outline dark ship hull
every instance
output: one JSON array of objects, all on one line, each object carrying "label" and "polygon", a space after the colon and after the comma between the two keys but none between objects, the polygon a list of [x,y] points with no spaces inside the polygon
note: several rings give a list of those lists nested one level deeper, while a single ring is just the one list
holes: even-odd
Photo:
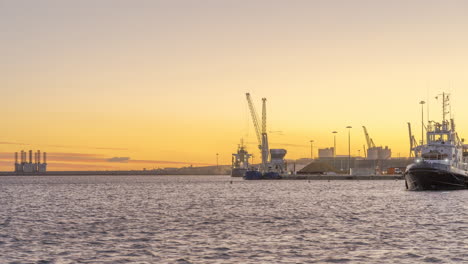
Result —
[{"label": "dark ship hull", "polygon": [[453,190],[468,189],[468,176],[460,173],[456,173],[450,170],[449,166],[436,166],[432,164],[426,163],[420,164],[413,164],[409,165],[405,172],[405,182],[407,190]]},{"label": "dark ship hull", "polygon": [[247,169],[243,168],[233,168],[231,172],[231,177],[244,177],[244,176],[247,171]]},{"label": "dark ship hull", "polygon": [[260,171],[252,170],[250,170],[246,172],[243,178],[246,180],[275,180],[280,179],[282,178],[280,174],[276,172],[267,172],[262,174]]}]

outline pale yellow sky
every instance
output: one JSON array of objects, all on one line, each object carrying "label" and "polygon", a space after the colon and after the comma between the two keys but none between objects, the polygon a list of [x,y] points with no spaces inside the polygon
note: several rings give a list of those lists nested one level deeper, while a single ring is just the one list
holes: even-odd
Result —
[{"label": "pale yellow sky", "polygon": [[[461,137],[466,137],[468,112],[464,108],[464,98],[468,98],[468,37],[466,33],[468,4],[463,1],[187,1],[79,1],[74,3],[59,1],[0,1],[0,53],[2,130],[0,141],[16,144],[0,144],[0,153],[5,153],[0,170],[12,170],[7,154],[24,149],[39,149],[52,153],[73,153],[99,155],[99,159],[73,163],[70,167],[131,168],[177,166],[188,164],[216,164],[216,153],[220,153],[220,163],[229,164],[240,138],[245,137],[247,142],[256,142],[245,98],[245,92],[251,92],[259,111],[262,97],[268,97],[268,128],[283,134],[270,134],[271,148],[288,148],[287,158],[293,159],[310,156],[309,140],[314,139],[317,147],[328,147],[333,145],[332,131],[337,130],[338,154],[347,154],[347,136],[345,126],[352,125],[352,154],[356,154],[365,142],[361,126],[366,125],[376,144],[391,146],[395,155],[408,156],[407,121],[413,122],[416,137],[420,138],[420,100],[430,99],[431,119],[440,119],[440,109],[433,97],[444,90],[453,94],[452,107]],[[117,164],[104,161],[113,157],[125,157],[152,162]],[[259,156],[254,143],[248,148]],[[66,168],[67,164],[59,164],[58,157],[56,168]],[[177,163],[160,163],[156,161],[172,161]]]}]

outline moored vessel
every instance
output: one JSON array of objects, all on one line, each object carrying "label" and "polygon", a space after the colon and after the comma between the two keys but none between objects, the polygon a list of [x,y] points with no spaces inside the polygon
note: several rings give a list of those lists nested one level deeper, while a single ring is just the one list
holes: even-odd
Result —
[{"label": "moored vessel", "polygon": [[246,148],[243,143],[242,139],[241,142],[238,146],[238,148],[237,152],[238,153],[232,154],[232,164],[231,177],[243,177],[247,171],[249,166],[249,159],[252,155],[247,152]]},{"label": "moored vessel", "polygon": [[468,189],[468,146],[464,144],[464,140],[459,138],[458,134],[455,129],[455,124],[453,119],[447,120],[446,117],[449,112],[449,94],[442,94],[443,108],[443,118],[441,123],[430,121],[426,127],[426,145],[422,139],[421,145],[413,147],[413,151],[415,155],[415,162],[407,166],[404,174],[406,187],[409,190],[447,190]]}]

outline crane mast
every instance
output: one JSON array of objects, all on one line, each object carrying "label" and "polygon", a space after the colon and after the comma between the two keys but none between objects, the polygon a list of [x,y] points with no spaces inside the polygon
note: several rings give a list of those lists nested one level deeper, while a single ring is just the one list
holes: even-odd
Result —
[{"label": "crane mast", "polygon": [[260,126],[258,120],[258,116],[253,103],[251,99],[250,93],[246,93],[246,96],[251,114],[254,125],[258,143],[258,146],[261,152],[262,164],[262,170],[265,171],[267,170],[269,155],[268,137],[266,127],[266,98],[262,98],[262,127],[260,131]]},{"label": "crane mast", "polygon": [[266,98],[262,98],[262,134],[266,133]]},{"label": "crane mast", "polygon": [[269,151],[268,138],[266,124],[266,98],[262,98],[262,150],[261,148],[262,154],[262,162],[263,170],[266,171],[269,157]]}]

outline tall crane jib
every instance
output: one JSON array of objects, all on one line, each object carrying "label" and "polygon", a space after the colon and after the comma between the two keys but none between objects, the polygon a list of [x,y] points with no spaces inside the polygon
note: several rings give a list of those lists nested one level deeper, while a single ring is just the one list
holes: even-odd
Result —
[{"label": "tall crane jib", "polygon": [[363,126],[364,133],[365,135],[366,141],[368,148],[368,149],[376,147],[375,146],[375,144],[372,139],[371,139],[365,126]]},{"label": "tall crane jib", "polygon": [[262,98],[262,127],[260,131],[260,126],[258,120],[258,116],[251,98],[250,93],[246,93],[246,96],[249,107],[254,125],[258,143],[258,146],[261,152],[262,160],[262,170],[266,171],[268,164],[269,152],[268,141],[268,137],[266,127],[266,98]]},{"label": "tall crane jib", "polygon": [[412,157],[413,152],[413,148],[415,147],[413,143],[414,143],[413,140],[414,137],[412,133],[411,124],[410,122],[406,123],[408,124],[409,135],[410,145],[410,153],[409,157]]},{"label": "tall crane jib", "polygon": [[254,122],[254,128],[256,133],[258,144],[259,149],[261,150],[262,148],[262,138],[259,125],[256,111],[251,99],[250,94],[251,93],[246,93],[246,96],[248,104],[251,113],[253,124]]}]

